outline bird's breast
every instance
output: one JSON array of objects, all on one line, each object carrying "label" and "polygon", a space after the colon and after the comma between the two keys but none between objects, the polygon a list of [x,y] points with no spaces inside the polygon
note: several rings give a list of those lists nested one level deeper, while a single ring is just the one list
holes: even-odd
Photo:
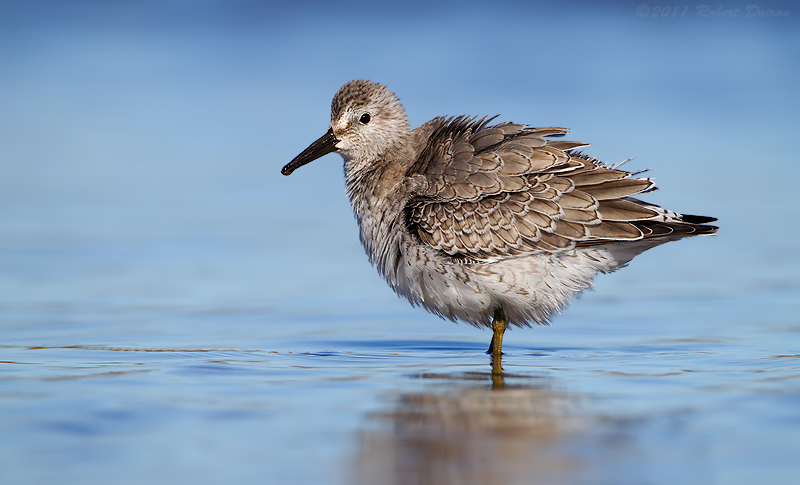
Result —
[{"label": "bird's breast", "polygon": [[391,178],[376,177],[377,173],[362,177],[347,177],[347,191],[360,231],[361,242],[371,262],[393,287],[395,283],[396,263],[400,259],[403,246],[402,242],[410,237],[405,223],[404,210],[408,198],[407,189],[402,182]]}]

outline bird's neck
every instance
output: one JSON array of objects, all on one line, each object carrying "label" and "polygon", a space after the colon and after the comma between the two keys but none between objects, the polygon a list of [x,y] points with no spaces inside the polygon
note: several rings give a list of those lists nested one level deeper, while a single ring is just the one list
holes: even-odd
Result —
[{"label": "bird's neck", "polygon": [[433,125],[429,122],[413,131],[393,149],[391,158],[381,157],[371,163],[360,163],[354,160],[345,160],[345,176],[348,196],[360,229],[360,238],[370,260],[387,280],[391,286],[395,288],[396,266],[400,256],[400,248],[403,238],[409,237],[404,212],[406,204],[415,192],[418,181],[408,175],[409,169],[416,161],[426,144]]}]

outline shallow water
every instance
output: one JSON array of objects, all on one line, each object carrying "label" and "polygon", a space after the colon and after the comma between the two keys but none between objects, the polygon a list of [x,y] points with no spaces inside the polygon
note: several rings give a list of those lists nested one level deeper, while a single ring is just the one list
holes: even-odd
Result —
[{"label": "shallow water", "polygon": [[[0,314],[0,482],[5,483],[556,483],[791,483],[800,472],[800,241],[793,202],[798,165],[789,145],[798,132],[798,31],[795,19],[646,18],[632,6],[544,10],[520,4],[506,10],[431,8],[423,19],[409,10],[312,14],[209,3],[189,17],[178,6],[54,7],[48,11],[5,7],[0,41],[14,47],[0,67],[0,109]],[[623,270],[597,278],[597,285],[546,327],[511,330],[504,341],[504,379],[490,376],[489,332],[441,320],[396,298],[365,260],[342,187],[340,159],[331,155],[285,178],[278,169],[325,130],[330,98],[342,82],[359,76],[385,82],[400,95],[414,125],[440,114],[504,114],[503,119],[573,127],[572,139],[594,142],[591,154],[613,163],[635,155],[631,169],[651,167],[661,189],[647,198],[676,210],[720,217],[720,235],[674,242],[644,253]],[[360,47],[353,56],[321,56],[333,38]],[[522,42],[535,48],[525,64],[508,48]],[[430,50],[445,37],[470,49]],[[483,58],[509,71],[476,72]],[[575,68],[554,71],[554,59],[570,59]],[[492,42],[471,41],[479,26]]]}]

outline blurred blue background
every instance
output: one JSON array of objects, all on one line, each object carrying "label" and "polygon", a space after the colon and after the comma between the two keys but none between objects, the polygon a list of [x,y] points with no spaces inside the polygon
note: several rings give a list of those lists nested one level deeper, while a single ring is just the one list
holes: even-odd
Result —
[{"label": "blurred blue background", "polygon": [[[620,469],[636,484],[659,475],[701,484],[796,477],[797,426],[800,263],[795,183],[800,173],[793,143],[800,128],[800,12],[792,2],[663,5],[651,2],[454,2],[358,3],[222,1],[0,2],[0,425],[0,482],[51,484],[58,469],[61,482],[131,483],[159,478],[200,482],[227,479],[306,483],[349,481],[360,455],[358,434],[371,411],[392,408],[386,398],[427,387],[408,374],[484,370],[488,332],[439,320],[397,298],[366,261],[344,191],[340,156],[330,155],[286,178],[278,170],[327,129],[331,96],[349,79],[365,78],[385,84],[401,98],[413,127],[439,115],[501,115],[500,120],[572,128],[571,139],[593,143],[588,153],[612,164],[635,156],[629,169],[650,169],[661,189],[647,199],[680,212],[720,217],[720,236],[673,243],[646,253],[575,304],[549,328],[514,331],[508,336],[509,363],[517,373],[542,373],[560,389],[595,398],[598,390],[617,392],[615,406],[591,405],[585,416],[606,416],[608,409],[660,416],[662,401],[635,398],[656,388],[679,399],[664,413],[689,409],[697,413],[694,431],[670,431],[667,445],[651,427],[634,431],[648,460],[631,463],[588,446],[564,453],[586,458],[556,478],[560,483],[619,483]],[[655,351],[674,352],[653,374],[703,367],[712,377],[645,384],[609,378],[625,363],[648,365]],[[686,442],[701,443],[707,459],[699,464],[694,452],[662,454]],[[725,399],[692,393],[719,385],[737,389]],[[730,416],[728,399],[759,403]],[[587,365],[604,375],[561,373]],[[768,458],[747,445],[769,440]],[[740,435],[725,434],[727,420],[741,424]],[[676,468],[694,471],[675,478]],[[632,345],[649,349],[629,355]]]}]

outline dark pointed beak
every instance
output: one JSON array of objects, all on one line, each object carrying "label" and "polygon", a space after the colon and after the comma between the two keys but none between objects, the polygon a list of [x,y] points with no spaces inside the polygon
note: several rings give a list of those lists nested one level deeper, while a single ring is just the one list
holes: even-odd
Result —
[{"label": "dark pointed beak", "polygon": [[288,176],[296,169],[312,161],[336,150],[336,144],[340,141],[335,136],[330,127],[327,133],[313,143],[289,163],[281,169],[281,173]]}]

